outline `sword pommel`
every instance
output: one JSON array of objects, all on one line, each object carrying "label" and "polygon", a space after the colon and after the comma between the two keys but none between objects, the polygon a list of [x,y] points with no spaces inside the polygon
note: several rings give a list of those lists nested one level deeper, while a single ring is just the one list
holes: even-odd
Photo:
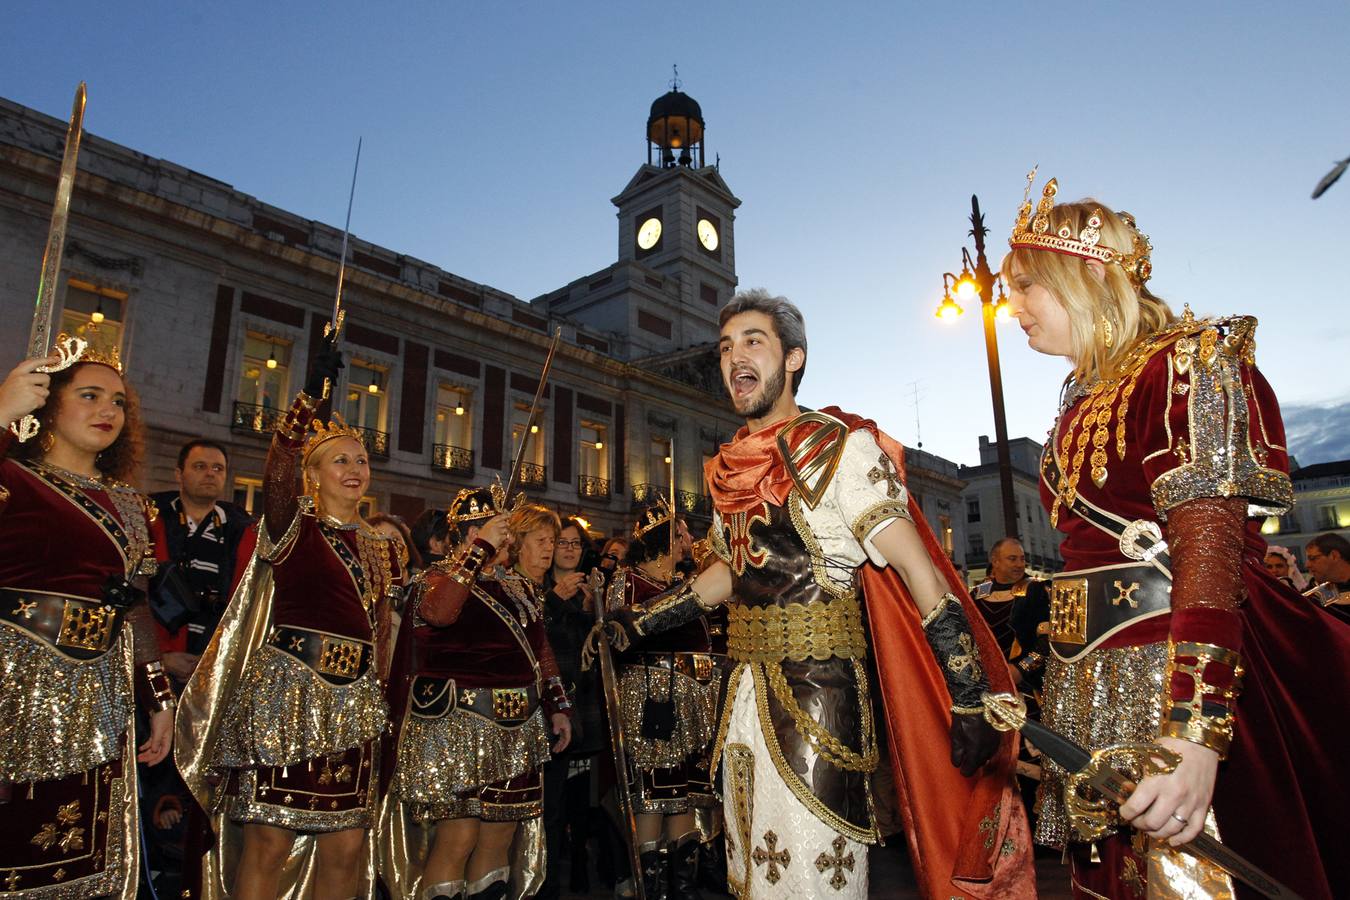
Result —
[{"label": "sword pommel", "polygon": [[1008,693],[995,694],[987,692],[980,697],[984,706],[984,718],[994,729],[1001,732],[1020,731],[1026,724],[1028,712],[1025,700],[1020,695]]}]

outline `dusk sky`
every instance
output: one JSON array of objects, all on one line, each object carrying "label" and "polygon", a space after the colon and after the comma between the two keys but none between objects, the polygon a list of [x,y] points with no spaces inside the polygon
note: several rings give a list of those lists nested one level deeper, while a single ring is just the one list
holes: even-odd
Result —
[{"label": "dusk sky", "polygon": [[[867,414],[906,444],[916,442],[915,381],[924,448],[959,462],[977,462],[977,435],[994,433],[978,314],[950,326],[934,318],[944,270],[958,271],[972,192],[981,197],[997,267],[1030,167],[1059,179],[1062,199],[1091,196],[1134,213],[1155,247],[1153,289],[1179,309],[1187,301],[1200,316],[1243,312],[1259,317],[1257,360],[1286,407],[1292,451],[1303,464],[1350,457],[1350,374],[1344,273],[1350,224],[1350,176],[1315,202],[1308,194],[1334,161],[1350,155],[1350,3],[1322,3],[818,3],[606,4],[590,2],[63,3],[9,0],[0,34],[0,95],[64,119],[77,81],[88,80],[87,132],[196,170],[294,213],[341,226],[356,139],[365,137],[352,229],[360,237],[528,300],[615,261],[618,242],[613,198],[645,159],[644,127],[651,101],[668,89],[672,63],[707,119],[707,156],[743,202],[734,224],[740,286],[763,286],[797,301],[807,318],[811,352],[799,400]],[[1010,435],[1044,439],[1066,364],[1032,353],[1015,324],[1000,327]]]}]

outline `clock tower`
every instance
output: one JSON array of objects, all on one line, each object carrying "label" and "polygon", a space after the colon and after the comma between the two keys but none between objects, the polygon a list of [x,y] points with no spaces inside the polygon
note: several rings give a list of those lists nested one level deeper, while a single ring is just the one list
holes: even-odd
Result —
[{"label": "clock tower", "polygon": [[716,340],[718,312],[736,290],[734,214],[740,203],[722,178],[718,165],[707,165],[704,158],[705,124],[700,105],[676,85],[652,103],[646,129],[647,159],[612,203],[618,208],[618,262],[543,298],[550,310],[623,337],[628,359],[663,354]]}]

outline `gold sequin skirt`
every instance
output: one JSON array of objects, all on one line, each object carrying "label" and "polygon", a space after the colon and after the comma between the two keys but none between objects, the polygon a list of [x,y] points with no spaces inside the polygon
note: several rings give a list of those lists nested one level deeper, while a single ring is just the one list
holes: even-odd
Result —
[{"label": "gold sequin skirt", "polygon": [[375,774],[375,741],[287,766],[266,766],[232,771],[228,788],[230,820],[242,824],[265,824],[300,832],[318,833],[370,827],[373,823],[373,802],[371,787]]},{"label": "gold sequin skirt", "polygon": [[92,769],[118,757],[121,751],[120,737],[130,725],[132,710],[132,688],[127,657],[129,641],[124,632],[107,652],[93,660],[79,661],[66,657],[47,644],[0,621],[0,724],[0,780],[19,782],[49,780]]},{"label": "gold sequin skirt", "polygon": [[222,736],[214,768],[243,769],[261,766],[288,766],[362,745],[376,738],[387,723],[387,706],[373,668],[356,681],[339,687],[329,683],[301,661],[266,644],[257,652],[231,701],[231,709],[222,726]]},{"label": "gold sequin skirt", "polygon": [[457,797],[488,785],[513,779],[541,766],[550,759],[550,749],[541,706],[536,709],[519,725],[504,726],[468,710],[457,708],[438,718],[428,718],[409,713],[405,719],[399,741],[397,764],[391,788],[403,802],[417,805],[442,806],[454,802]]},{"label": "gold sequin skirt", "polygon": [[[1090,751],[1122,743],[1153,743],[1159,732],[1163,683],[1167,659],[1166,642],[1095,650],[1079,660],[1067,663],[1052,654],[1046,667],[1042,723]],[[1074,839],[1065,810],[1066,771],[1043,756],[1043,777],[1039,792],[1039,809],[1035,837],[1037,843],[1059,848]]]},{"label": "gold sequin skirt", "polygon": [[711,742],[716,725],[717,684],[713,683],[704,684],[680,672],[673,675],[673,696],[675,707],[675,727],[670,740],[656,740],[644,737],[641,732],[644,704],[648,697],[663,702],[671,699],[672,679],[670,669],[630,665],[621,673],[619,691],[626,749],[630,763],[644,770],[679,767],[692,756],[702,753]]}]

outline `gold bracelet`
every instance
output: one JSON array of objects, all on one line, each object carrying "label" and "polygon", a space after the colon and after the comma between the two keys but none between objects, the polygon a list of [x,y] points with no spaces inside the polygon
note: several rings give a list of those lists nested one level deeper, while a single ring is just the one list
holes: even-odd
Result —
[{"label": "gold bracelet", "polygon": [[[1212,749],[1224,760],[1230,747],[1235,723],[1235,701],[1240,690],[1243,671],[1238,652],[1219,646],[1193,642],[1168,642],[1168,662],[1164,679],[1165,700],[1161,736],[1190,741]],[[1211,664],[1228,667],[1233,673],[1230,684],[1225,687],[1206,680],[1205,671]],[[1178,699],[1172,695],[1173,675],[1181,675],[1190,679],[1193,689],[1189,699]],[[1208,712],[1205,708],[1205,696],[1210,695]],[[1182,659],[1195,659],[1188,664]]]}]

